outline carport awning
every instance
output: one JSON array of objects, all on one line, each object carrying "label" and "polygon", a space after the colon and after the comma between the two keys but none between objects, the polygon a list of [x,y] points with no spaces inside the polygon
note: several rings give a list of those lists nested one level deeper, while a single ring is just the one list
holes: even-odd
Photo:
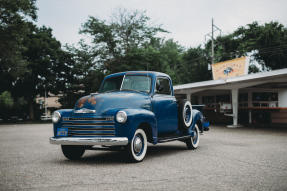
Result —
[{"label": "carport awning", "polygon": [[227,79],[213,80],[186,84],[178,85],[174,86],[174,90],[176,94],[179,94],[194,93],[208,89],[225,89],[244,88],[267,83],[286,82],[287,84],[287,68],[284,69],[276,70],[272,71],[246,75]]}]

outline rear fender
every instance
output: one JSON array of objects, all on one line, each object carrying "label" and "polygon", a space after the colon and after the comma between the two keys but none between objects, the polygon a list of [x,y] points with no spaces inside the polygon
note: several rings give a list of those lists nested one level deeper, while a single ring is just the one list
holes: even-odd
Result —
[{"label": "rear fender", "polygon": [[198,110],[197,109],[193,109],[192,112],[193,121],[192,122],[191,128],[189,128],[189,134],[193,135],[192,134],[192,133],[195,127],[195,124],[197,124],[200,130],[201,131],[202,131],[202,127],[201,123],[202,124],[201,122],[203,118],[203,114]]}]

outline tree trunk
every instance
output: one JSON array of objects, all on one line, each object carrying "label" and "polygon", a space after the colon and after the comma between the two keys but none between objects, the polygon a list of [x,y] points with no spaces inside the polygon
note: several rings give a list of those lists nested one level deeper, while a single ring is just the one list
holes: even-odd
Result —
[{"label": "tree trunk", "polygon": [[34,112],[34,105],[33,101],[29,101],[29,118],[30,120],[34,120],[35,119]]}]

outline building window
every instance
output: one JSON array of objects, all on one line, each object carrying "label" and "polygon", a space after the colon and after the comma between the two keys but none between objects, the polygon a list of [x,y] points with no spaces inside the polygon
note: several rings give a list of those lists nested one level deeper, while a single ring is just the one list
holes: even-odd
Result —
[{"label": "building window", "polygon": [[248,107],[248,93],[240,93],[239,96],[239,107]]},{"label": "building window", "polygon": [[226,95],[217,95],[216,98],[216,103],[230,103],[231,102],[230,97],[230,95],[228,94],[224,94]]},{"label": "building window", "polygon": [[252,103],[253,107],[278,107],[278,93],[270,92],[253,92],[252,97]]},{"label": "building window", "polygon": [[202,98],[202,102],[205,106],[206,104],[206,107],[211,108],[215,108],[216,106],[215,96],[203,96]]},{"label": "building window", "polygon": [[198,101],[198,96],[191,96],[191,104],[194,105],[198,105],[199,104]]}]

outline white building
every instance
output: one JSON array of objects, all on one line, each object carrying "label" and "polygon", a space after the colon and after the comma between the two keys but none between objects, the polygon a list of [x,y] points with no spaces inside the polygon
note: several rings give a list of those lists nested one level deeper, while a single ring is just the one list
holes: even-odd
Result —
[{"label": "white building", "polygon": [[204,104],[205,108],[204,109],[211,121],[220,121],[221,116],[223,121],[229,118],[233,118],[233,128],[239,125],[238,121],[241,123],[273,123],[287,124],[287,69],[274,70],[274,71],[245,75],[237,77],[233,77],[226,79],[213,80],[180,85],[174,86],[175,94],[184,96],[194,104]]}]

